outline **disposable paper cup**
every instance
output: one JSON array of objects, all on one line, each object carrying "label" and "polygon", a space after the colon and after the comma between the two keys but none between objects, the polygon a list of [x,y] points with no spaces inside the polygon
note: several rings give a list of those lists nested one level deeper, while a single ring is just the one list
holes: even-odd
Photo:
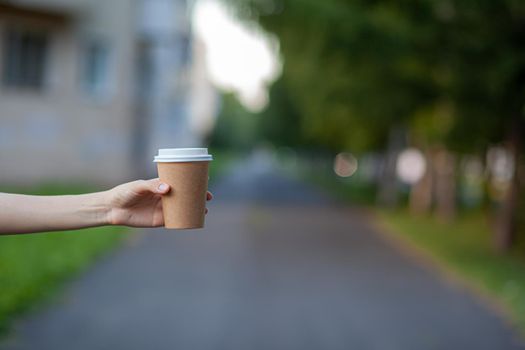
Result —
[{"label": "disposable paper cup", "polygon": [[165,227],[172,229],[192,229],[204,227],[204,223],[206,203],[206,196],[208,184],[208,166],[213,157],[208,154],[207,148],[176,148],[174,149],[159,149],[158,154],[154,159],[157,164],[158,172],[160,180],[170,185],[170,190],[168,194],[162,196],[162,200],[164,220]]}]

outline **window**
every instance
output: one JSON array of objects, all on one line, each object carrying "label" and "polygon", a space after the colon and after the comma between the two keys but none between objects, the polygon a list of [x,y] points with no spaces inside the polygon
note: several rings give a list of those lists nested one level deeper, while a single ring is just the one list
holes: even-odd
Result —
[{"label": "window", "polygon": [[109,83],[109,50],[108,46],[101,42],[94,41],[85,46],[84,65],[83,64],[82,79],[83,87],[87,94],[97,97],[103,96],[108,93]]},{"label": "window", "polygon": [[9,28],[5,31],[3,54],[3,84],[8,87],[23,88],[41,89],[44,84],[49,42],[46,33],[20,29]]}]

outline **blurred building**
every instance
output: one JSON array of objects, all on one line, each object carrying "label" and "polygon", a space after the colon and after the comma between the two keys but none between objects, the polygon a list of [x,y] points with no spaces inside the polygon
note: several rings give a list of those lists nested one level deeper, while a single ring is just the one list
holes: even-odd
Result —
[{"label": "blurred building", "polygon": [[203,139],[210,135],[215,126],[221,103],[219,94],[209,78],[206,62],[207,48],[203,41],[196,37],[193,41],[193,56],[191,74],[191,79],[190,114],[190,129],[197,135],[198,139]]},{"label": "blurred building", "polygon": [[102,183],[112,183],[128,179],[153,175],[152,157],[158,147],[194,146],[200,144],[200,136],[190,127],[193,79],[197,76],[192,73],[192,40],[188,6],[185,0],[18,0],[0,1],[0,183],[29,183],[60,180],[91,181]]}]

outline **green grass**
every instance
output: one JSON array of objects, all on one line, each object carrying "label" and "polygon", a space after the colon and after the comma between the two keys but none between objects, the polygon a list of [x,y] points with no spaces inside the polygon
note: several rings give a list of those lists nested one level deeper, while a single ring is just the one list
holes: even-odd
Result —
[{"label": "green grass", "polygon": [[503,305],[523,334],[525,334],[525,257],[516,254],[500,255],[495,254],[491,247],[491,237],[490,226],[485,215],[480,212],[462,216],[452,224],[443,223],[428,217],[413,217],[405,211],[389,212],[380,210],[379,215],[386,227],[398,235],[407,239],[412,243],[420,247],[434,258],[434,260],[451,270],[477,288],[485,293],[494,297]]},{"label": "green grass", "polygon": [[[391,211],[379,210],[378,215],[385,227],[394,234],[396,238],[406,240],[412,245],[419,248],[432,257],[438,264],[465,281],[484,294],[490,296],[502,306],[523,335],[525,335],[525,257],[523,253],[523,249],[518,247],[516,252],[502,255],[496,254],[492,248],[492,232],[486,214],[480,211],[461,214],[455,222],[448,224],[439,221],[431,217],[414,217],[405,210]],[[310,169],[311,171],[301,171],[301,178],[325,190],[343,201],[373,207],[375,194],[374,189],[356,179],[338,179],[326,169]]]},{"label": "green grass", "polygon": [[[0,236],[0,333],[5,332],[10,322],[14,317],[43,299],[52,295],[66,279],[83,269],[103,252],[116,244],[126,229],[122,227],[101,227],[83,230],[12,236]],[[12,192],[44,195],[81,193],[93,190],[90,186],[68,186],[47,184],[39,187],[27,189],[15,188],[1,188],[6,192]]]}]

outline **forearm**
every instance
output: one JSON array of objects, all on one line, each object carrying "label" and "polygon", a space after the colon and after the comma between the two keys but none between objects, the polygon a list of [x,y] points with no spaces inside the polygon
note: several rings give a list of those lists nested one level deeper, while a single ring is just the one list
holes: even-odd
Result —
[{"label": "forearm", "polygon": [[0,234],[13,234],[39,232],[74,229],[104,225],[108,224],[108,215],[107,192],[100,192],[81,195],[51,196],[34,196],[0,193]]}]

